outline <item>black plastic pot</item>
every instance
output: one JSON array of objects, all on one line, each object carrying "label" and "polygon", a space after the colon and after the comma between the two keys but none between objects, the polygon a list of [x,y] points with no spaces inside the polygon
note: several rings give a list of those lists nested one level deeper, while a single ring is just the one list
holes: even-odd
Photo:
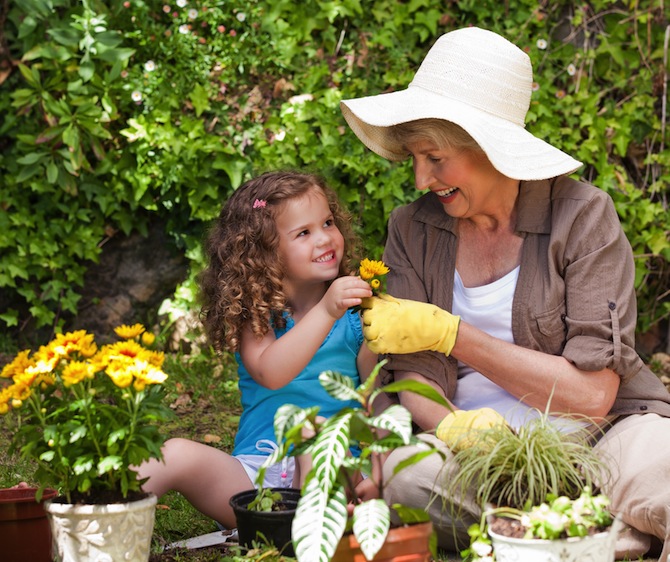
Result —
[{"label": "black plastic pot", "polygon": [[281,509],[269,512],[259,511],[251,511],[246,507],[256,496],[257,492],[255,489],[241,492],[232,496],[229,502],[236,516],[239,541],[241,545],[251,549],[254,540],[260,543],[271,543],[284,554],[291,557],[295,556],[291,539],[291,527],[300,495],[300,490],[292,488],[272,488],[272,491],[280,492],[282,496]]}]

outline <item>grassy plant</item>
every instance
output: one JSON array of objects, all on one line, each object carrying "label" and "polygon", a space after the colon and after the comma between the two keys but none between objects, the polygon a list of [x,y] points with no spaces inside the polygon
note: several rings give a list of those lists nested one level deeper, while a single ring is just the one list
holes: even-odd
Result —
[{"label": "grassy plant", "polygon": [[546,499],[547,495],[566,496],[573,499],[579,496],[586,485],[594,489],[607,472],[602,461],[597,457],[581,432],[573,433],[563,432],[557,424],[551,422],[548,413],[542,413],[536,418],[531,420],[517,430],[512,430],[504,425],[477,432],[473,445],[458,452],[454,458],[459,468],[451,483],[452,489],[464,497],[467,489],[475,490],[475,500],[480,507],[488,504],[503,505],[522,509],[526,504],[539,505]]}]

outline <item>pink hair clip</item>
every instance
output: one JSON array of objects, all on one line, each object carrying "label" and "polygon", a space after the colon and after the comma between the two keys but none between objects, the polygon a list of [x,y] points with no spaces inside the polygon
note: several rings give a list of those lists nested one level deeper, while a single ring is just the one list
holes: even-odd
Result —
[{"label": "pink hair clip", "polygon": [[253,204],[253,208],[255,209],[260,208],[265,208],[267,203],[266,200],[262,199],[256,199]]}]

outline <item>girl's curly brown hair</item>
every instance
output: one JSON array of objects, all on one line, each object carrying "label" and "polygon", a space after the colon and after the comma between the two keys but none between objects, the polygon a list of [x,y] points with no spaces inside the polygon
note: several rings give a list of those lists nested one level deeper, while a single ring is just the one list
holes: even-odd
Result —
[{"label": "girl's curly brown hair", "polygon": [[250,323],[254,334],[260,338],[266,334],[272,322],[277,327],[285,327],[285,322],[282,313],[290,309],[283,288],[284,268],[278,251],[279,237],[276,227],[276,218],[285,202],[313,191],[322,193],[326,197],[336,225],[344,237],[344,254],[338,275],[347,275],[354,272],[358,241],[353,232],[349,215],[340,203],[335,192],[330,189],[322,178],[317,175],[290,171],[267,172],[247,182],[235,191],[224,205],[205,242],[205,251],[208,264],[198,277],[202,307],[202,319],[207,335],[216,350],[238,351],[243,326]]}]

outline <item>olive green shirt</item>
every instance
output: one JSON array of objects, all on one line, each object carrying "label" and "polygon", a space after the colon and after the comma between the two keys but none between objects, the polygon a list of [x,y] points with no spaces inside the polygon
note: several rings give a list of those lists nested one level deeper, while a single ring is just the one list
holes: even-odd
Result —
[{"label": "olive green shirt", "polygon": [[[607,367],[621,376],[621,385],[610,415],[653,412],[670,417],[670,395],[660,381],[644,364],[635,349],[637,306],[634,288],[634,266],[631,247],[624,234],[611,198],[603,191],[591,185],[563,176],[554,179],[521,182],[517,206],[517,234],[524,239],[519,276],[512,305],[512,330],[515,343],[526,348],[564,357],[580,369],[595,372]],[[437,197],[430,192],[411,204],[395,209],[390,217],[384,259],[390,270],[387,280],[387,292],[396,297],[431,303],[451,312],[459,220],[446,214]],[[449,398],[453,397],[457,383],[457,360],[439,353],[421,352],[407,355],[388,355],[387,371],[402,370],[417,372],[438,384]]]}]

